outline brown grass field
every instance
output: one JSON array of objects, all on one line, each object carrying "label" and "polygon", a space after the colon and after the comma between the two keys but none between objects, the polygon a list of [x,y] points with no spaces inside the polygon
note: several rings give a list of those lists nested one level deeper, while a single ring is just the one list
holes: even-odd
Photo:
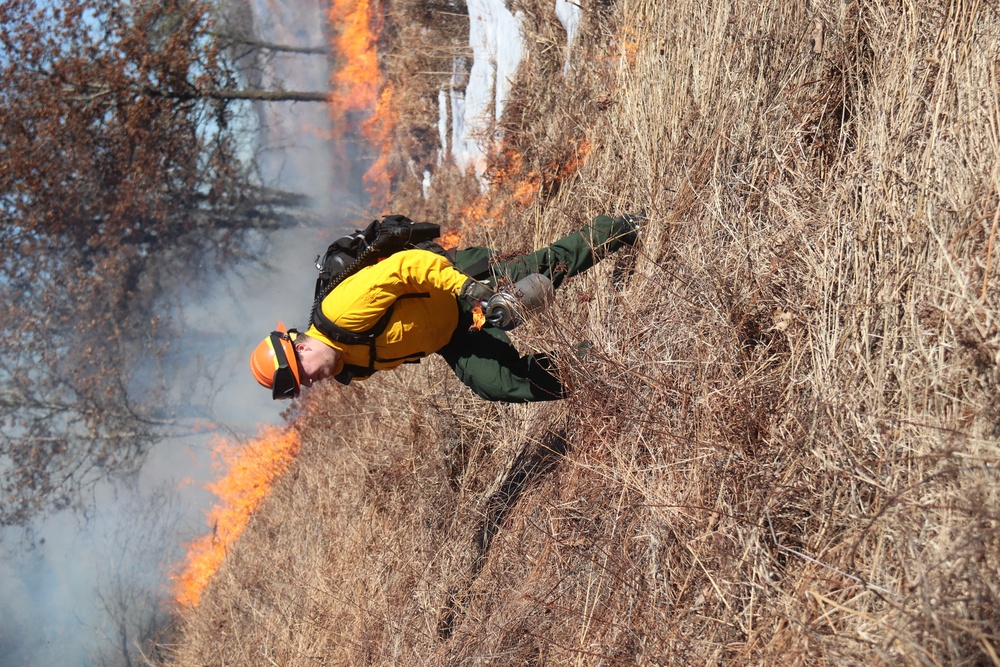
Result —
[{"label": "brown grass field", "polygon": [[[985,1],[625,0],[586,3],[573,69],[563,74],[565,36],[547,0],[513,0],[525,13],[527,54],[501,126],[505,142],[492,163],[495,188],[478,202],[467,178],[441,171],[428,201],[401,168],[391,208],[462,231],[463,242],[524,251],[555,239],[598,213],[649,212],[642,247],[619,254],[565,285],[551,309],[512,334],[521,348],[561,352],[573,395],[560,403],[530,406],[494,405],[477,400],[437,358],[351,386],[313,389],[292,415],[303,449],[230,553],[197,607],[181,610],[167,661],[176,667],[239,665],[1000,665],[1000,174],[1000,14]],[[465,35],[417,48],[431,34],[401,20],[387,65],[400,102],[396,163],[422,158],[420,137],[436,122],[436,93]],[[580,340],[593,343],[582,362],[570,352]]]}]

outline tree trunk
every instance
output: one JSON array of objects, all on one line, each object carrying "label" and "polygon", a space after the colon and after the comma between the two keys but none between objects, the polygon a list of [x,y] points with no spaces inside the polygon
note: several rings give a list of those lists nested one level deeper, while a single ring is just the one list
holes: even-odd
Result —
[{"label": "tree trunk", "polygon": [[290,53],[310,55],[320,55],[329,56],[331,52],[330,46],[310,47],[300,47],[266,42],[243,36],[237,36],[220,33],[216,33],[217,37],[230,40],[230,45],[240,45],[258,49],[284,53]]},{"label": "tree trunk", "polygon": [[326,102],[329,98],[329,93],[321,91],[297,91],[275,90],[231,89],[196,90],[189,92],[166,91],[150,87],[145,89],[145,93],[152,96],[185,101],[190,100],[208,99],[225,100],[245,100],[271,102],[293,101],[312,102]]}]

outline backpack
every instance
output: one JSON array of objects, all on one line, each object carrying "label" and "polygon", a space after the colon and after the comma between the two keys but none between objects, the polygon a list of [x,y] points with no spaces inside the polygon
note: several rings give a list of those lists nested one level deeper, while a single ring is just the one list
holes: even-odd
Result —
[{"label": "backpack", "polygon": [[[367,332],[357,333],[346,331],[330,322],[322,313],[322,301],[341,282],[364,268],[371,266],[397,252],[409,249],[426,249],[447,257],[446,250],[434,241],[440,234],[440,225],[426,222],[414,222],[403,215],[385,215],[381,221],[374,220],[363,230],[339,238],[330,245],[321,260],[317,257],[316,267],[319,271],[315,286],[314,299],[310,316],[310,323],[331,339],[346,344],[359,344],[372,342],[384,329],[385,323],[381,320]],[[383,320],[388,321],[388,311]]]},{"label": "backpack", "polygon": [[387,215],[380,221],[374,220],[363,230],[339,238],[330,245],[321,259],[317,255],[316,268],[320,272],[315,283],[314,306],[341,282],[361,269],[372,265],[401,250],[419,248],[431,250],[446,257],[446,251],[434,241],[441,234],[439,225],[426,222],[416,223],[403,215]]}]

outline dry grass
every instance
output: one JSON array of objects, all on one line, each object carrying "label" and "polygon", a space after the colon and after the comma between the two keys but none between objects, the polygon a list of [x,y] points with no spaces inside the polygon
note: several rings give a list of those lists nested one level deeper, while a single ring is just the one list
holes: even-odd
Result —
[{"label": "dry grass", "polygon": [[997,236],[1000,208],[999,17],[987,3],[709,3],[624,0],[586,16],[585,57],[564,77],[548,19],[541,25],[508,122],[526,174],[543,169],[561,145],[586,139],[593,147],[584,166],[527,202],[497,201],[505,219],[467,231],[469,242],[489,241],[504,249],[540,245],[595,213],[645,207],[652,221],[642,247],[570,282],[542,320],[515,333],[523,347],[567,352],[579,340],[593,341],[590,356],[567,367],[574,394],[558,405],[490,406],[475,400],[436,360],[350,388],[315,391],[298,416],[304,452],[232,554],[199,608],[182,613],[173,665],[826,664],[998,665],[1000,561],[1000,343]]}]

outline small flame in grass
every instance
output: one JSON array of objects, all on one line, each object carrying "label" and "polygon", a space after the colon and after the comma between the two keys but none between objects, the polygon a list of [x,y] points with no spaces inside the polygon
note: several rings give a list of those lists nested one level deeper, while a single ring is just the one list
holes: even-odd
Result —
[{"label": "small flame in grass", "polygon": [[452,230],[444,232],[439,240],[440,245],[447,250],[451,250],[456,248],[462,240],[461,236],[457,231]]},{"label": "small flame in grass", "polygon": [[[328,18],[334,32],[331,45],[337,67],[332,77],[329,108],[335,132],[346,138],[358,132],[365,139],[374,157],[362,180],[375,208],[384,208],[389,202],[392,184],[399,174],[401,159],[392,155],[398,124],[398,96],[391,83],[386,81],[379,65],[378,46],[385,22],[376,4],[369,0],[331,0]],[[500,143],[491,159],[486,176],[490,186],[489,192],[458,213],[468,227],[488,225],[490,220],[502,220],[508,203],[524,209],[538,196],[549,196],[558,190],[562,181],[577,170],[592,148],[586,140],[568,142],[548,163],[538,166],[538,160],[527,161],[512,145]]]},{"label": "small flame in grass", "polygon": [[469,331],[480,331],[486,322],[486,319],[482,308],[479,304],[472,308],[473,324],[469,327]]},{"label": "small flame in grass", "polygon": [[218,503],[208,513],[208,525],[212,527],[211,534],[201,537],[190,544],[179,574],[174,577],[174,600],[182,606],[196,606],[206,585],[224,561],[228,549],[242,533],[253,513],[270,491],[272,482],[284,471],[299,451],[299,438],[295,430],[264,427],[255,440],[241,446],[222,439],[217,441],[213,454],[214,466],[226,471],[223,477],[205,487],[219,497]]},{"label": "small flame in grass", "polygon": [[[576,172],[584,164],[592,149],[592,145],[587,140],[581,140],[566,148],[569,152],[559,161],[550,162],[539,169],[528,169],[523,155],[514,148],[509,146],[502,148],[493,159],[487,173],[489,191],[479,196],[460,210],[458,218],[463,221],[465,228],[488,228],[508,218],[507,206],[511,205],[522,208],[528,206],[534,198],[540,194],[545,197],[553,195],[561,186],[562,182]],[[459,230],[455,235],[460,238],[463,230]]]}]

